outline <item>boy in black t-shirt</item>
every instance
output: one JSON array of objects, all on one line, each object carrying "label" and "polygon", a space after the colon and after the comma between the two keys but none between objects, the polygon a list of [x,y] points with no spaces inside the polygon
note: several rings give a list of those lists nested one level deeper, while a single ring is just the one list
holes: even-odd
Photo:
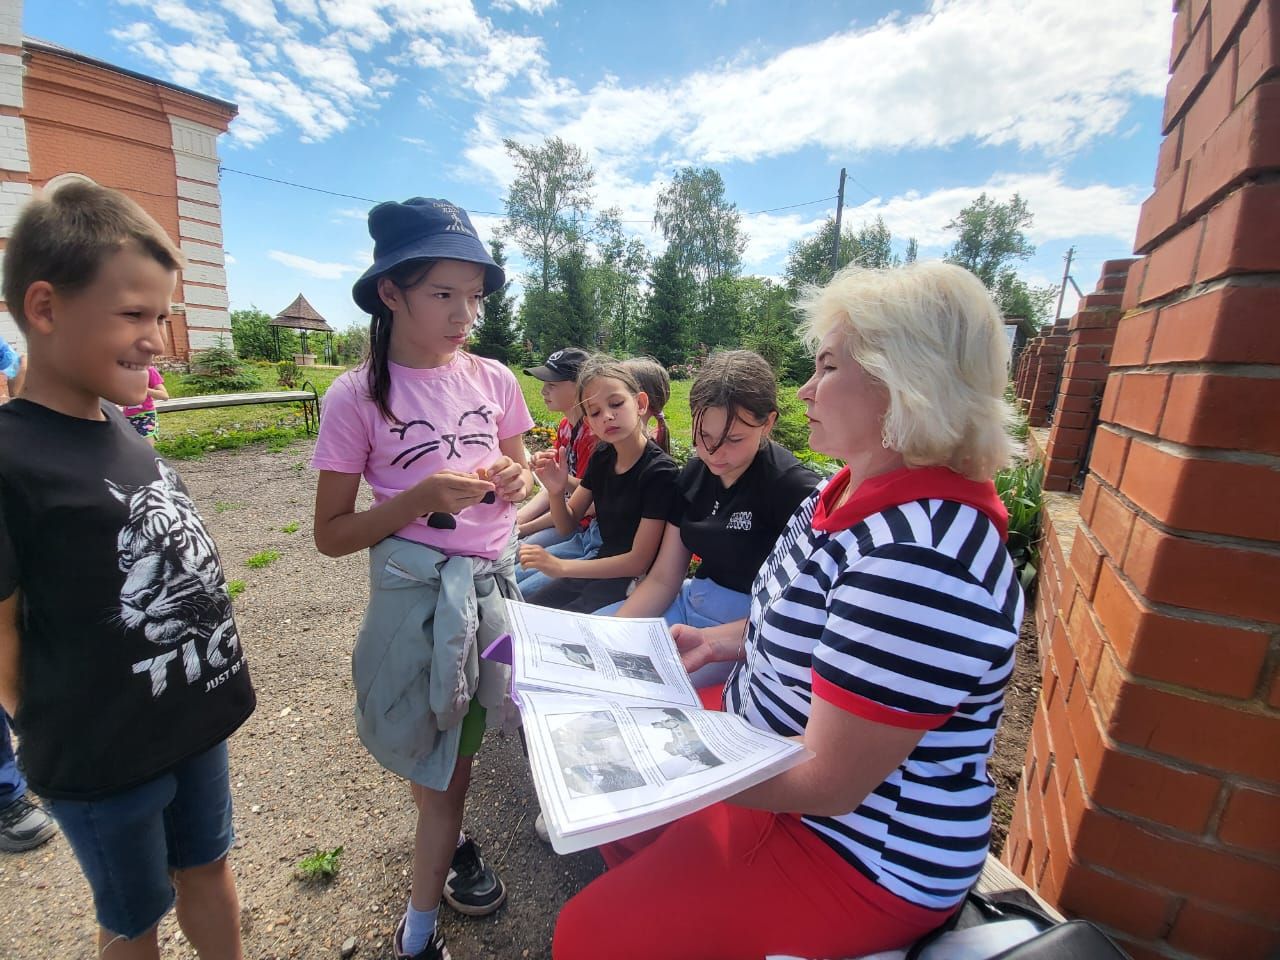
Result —
[{"label": "boy in black t-shirt", "polygon": [[160,227],[129,198],[93,184],[76,183],[29,204],[16,223],[3,256],[4,299],[29,344],[29,367],[23,395],[0,408],[0,664],[0,701],[21,736],[20,759],[32,790],[41,795],[66,836],[92,889],[99,926],[99,953],[111,958],[155,957],[157,923],[178,898],[178,921],[201,957],[241,957],[237,896],[226,856],[233,840],[225,739],[253,712],[254,698],[216,548],[180,479],[131,428],[115,405],[138,404],[146,394],[150,362],[164,348],[161,332],[183,258]]}]

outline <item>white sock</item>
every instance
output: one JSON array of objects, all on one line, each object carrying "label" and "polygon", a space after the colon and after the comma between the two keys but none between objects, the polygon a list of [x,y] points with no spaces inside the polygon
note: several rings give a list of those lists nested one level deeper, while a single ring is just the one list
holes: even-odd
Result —
[{"label": "white sock", "polygon": [[406,909],[401,948],[407,956],[413,956],[423,950],[436,926],[439,904],[434,909],[427,911],[416,910],[410,901]]},{"label": "white sock", "polygon": [[464,832],[460,830],[460,831],[457,843],[457,848],[460,848],[466,841],[466,836]]}]

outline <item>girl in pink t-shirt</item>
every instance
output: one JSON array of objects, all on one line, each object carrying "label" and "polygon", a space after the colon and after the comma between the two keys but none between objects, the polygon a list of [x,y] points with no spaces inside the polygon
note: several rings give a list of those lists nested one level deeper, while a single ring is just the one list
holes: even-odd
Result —
[{"label": "girl in pink t-shirt", "polygon": [[155,366],[149,366],[148,371],[148,390],[142,404],[135,406],[126,406],[121,409],[138,434],[154,447],[158,432],[157,413],[155,409],[155,399],[166,400],[169,396],[164,384],[164,379]]},{"label": "girl in pink t-shirt", "polygon": [[[515,376],[500,363],[461,351],[478,314],[483,297],[503,287],[506,278],[475,233],[467,214],[447,201],[414,198],[403,203],[381,203],[369,213],[369,230],[375,242],[373,266],[353,286],[354,301],[371,316],[370,353],[364,365],[337,378],[327,393],[312,465],[319,470],[315,509],[315,541],[322,554],[339,556],[370,548],[391,536],[414,541],[452,558],[471,558],[475,578],[508,577],[514,594],[515,509],[533,487],[522,436],[533,424]],[[452,776],[444,790],[410,780],[418,813],[409,904],[395,936],[396,957],[431,960],[447,955],[436,917],[442,894],[457,911],[470,915],[492,914],[505,900],[505,888],[460,829],[471,764],[485,727],[485,711],[474,698],[462,724]],[[362,476],[373,490],[374,506],[359,510],[355,501]],[[356,652],[357,669],[362,662],[361,645],[387,641],[362,629]],[[393,762],[362,732],[367,747],[386,766]]]}]

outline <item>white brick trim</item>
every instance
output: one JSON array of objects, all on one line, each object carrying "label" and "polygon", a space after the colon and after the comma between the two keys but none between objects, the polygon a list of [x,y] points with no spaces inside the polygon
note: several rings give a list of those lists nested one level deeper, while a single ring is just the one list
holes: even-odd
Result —
[{"label": "white brick trim", "polygon": [[[184,282],[184,300],[186,304],[193,305],[228,308],[229,302],[225,289],[214,287],[206,287]],[[189,314],[188,323],[192,323]]]},{"label": "white brick trim", "polygon": [[7,342],[12,348],[20,354],[25,354],[27,350],[25,339],[13,318],[7,311],[0,307],[0,338]]},{"label": "white brick trim", "polygon": [[217,186],[185,180],[179,175],[177,190],[179,197],[197,201],[220,207],[220,194]]},{"label": "white brick trim", "polygon": [[182,199],[178,200],[178,211],[181,218],[189,219],[206,223],[221,224],[222,220],[219,206]]},{"label": "white brick trim", "polygon": [[0,183],[0,237],[7,238],[22,209],[32,196],[33,190],[29,183],[6,181]]},{"label": "white brick trim", "polygon": [[174,154],[177,177],[213,185],[217,185],[219,181],[218,166],[217,161],[175,152]]},{"label": "white brick trim", "polygon": [[223,266],[225,262],[224,253],[221,246],[215,246],[184,239],[180,241],[180,248],[188,260]]},{"label": "white brick trim", "polygon": [[207,224],[181,219],[179,223],[179,234],[181,238],[188,238],[214,244],[222,245],[224,241],[222,231],[219,227]]},{"label": "white brick trim", "polygon": [[175,153],[184,153],[196,157],[216,161],[218,156],[217,151],[217,139],[220,133],[218,130],[186,119],[170,116],[172,139],[172,147]]},{"label": "white brick trim", "polygon": [[183,271],[184,280],[200,283],[219,286],[225,288],[226,284],[226,272],[222,268],[206,264],[190,262]]},{"label": "white brick trim", "polygon": [[225,330],[229,336],[231,326],[229,312],[225,309],[216,309],[208,307],[188,306],[185,314],[188,327],[220,329]]},{"label": "white brick trim", "polygon": [[192,353],[221,345],[233,346],[229,329],[225,332],[220,332],[204,330],[195,330],[188,328],[188,343]]}]

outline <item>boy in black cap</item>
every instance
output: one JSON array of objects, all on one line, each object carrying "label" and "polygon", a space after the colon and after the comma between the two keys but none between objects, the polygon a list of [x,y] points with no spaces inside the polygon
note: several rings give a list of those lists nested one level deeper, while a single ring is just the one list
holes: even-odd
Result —
[{"label": "boy in black cap", "polygon": [[[554,450],[565,449],[570,473],[569,491],[575,488],[596,445],[596,439],[585,419],[577,400],[576,381],[578,373],[589,354],[580,348],[568,347],[552,353],[542,365],[524,369],[525,373],[543,382],[541,396],[548,409],[565,414],[558,424]],[[541,490],[530,502],[521,508],[517,515],[517,531],[523,542],[548,547],[568,539],[558,534],[551,519],[546,492]]]},{"label": "boy in black cap", "polygon": [[[558,426],[554,449],[565,449],[569,473],[569,485],[566,490],[566,498],[576,488],[596,447],[597,440],[585,418],[577,397],[577,375],[590,354],[580,348],[568,347],[552,353],[544,364],[524,371],[542,381],[542,397],[549,410],[565,413]],[[517,513],[517,530],[522,542],[545,547],[555,556],[566,559],[589,559],[595,556],[601,544],[598,526],[591,516],[585,517],[576,531],[568,537],[559,534],[550,513],[547,492],[541,491]],[[528,596],[549,582],[543,573],[516,566],[516,577],[523,595]]]}]

